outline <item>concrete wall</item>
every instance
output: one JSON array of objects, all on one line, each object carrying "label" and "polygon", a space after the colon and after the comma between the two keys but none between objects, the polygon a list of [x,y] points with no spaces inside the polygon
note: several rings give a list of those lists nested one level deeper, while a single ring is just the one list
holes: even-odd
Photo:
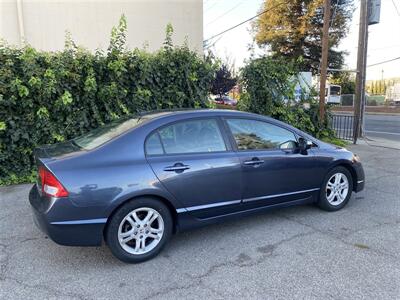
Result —
[{"label": "concrete wall", "polygon": [[129,48],[142,47],[147,44],[150,51],[158,49],[162,46],[165,36],[165,27],[168,22],[172,23],[174,30],[173,40],[175,44],[183,44],[187,35],[189,47],[201,53],[203,37],[203,9],[202,0],[110,0],[106,1],[90,0],[0,0],[0,38],[5,39],[8,43],[16,45],[20,44],[20,28],[18,20],[18,1],[21,3],[23,29],[26,41],[35,48],[46,50],[58,50],[64,48],[65,32],[68,30],[77,44],[92,50],[98,48],[107,49],[112,26],[117,25],[121,15],[125,14],[128,26],[127,43]]}]

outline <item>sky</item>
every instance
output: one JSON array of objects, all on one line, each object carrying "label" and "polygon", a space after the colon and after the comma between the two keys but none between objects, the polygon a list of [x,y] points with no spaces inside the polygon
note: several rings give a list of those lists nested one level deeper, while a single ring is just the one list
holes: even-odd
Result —
[{"label": "sky", "polygon": [[[381,7],[380,24],[369,25],[369,33],[367,65],[373,64],[394,58],[400,57],[400,0],[381,0]],[[257,14],[264,0],[203,0],[204,28],[204,40],[251,17]],[[249,59],[250,53],[248,46],[252,44],[252,36],[250,32],[250,22],[249,22],[218,37],[212,40],[211,44],[215,43],[211,48],[220,58],[234,62],[237,69],[243,66],[245,59]],[[339,49],[350,53],[345,57],[346,69],[356,69],[359,14],[359,0],[354,0],[355,8],[348,36],[342,40]],[[383,64],[377,66],[367,67],[367,80],[376,80],[384,78],[400,77],[400,59],[395,61]],[[257,48],[255,53],[260,53],[263,51]],[[333,5],[337,0],[331,0]]]}]

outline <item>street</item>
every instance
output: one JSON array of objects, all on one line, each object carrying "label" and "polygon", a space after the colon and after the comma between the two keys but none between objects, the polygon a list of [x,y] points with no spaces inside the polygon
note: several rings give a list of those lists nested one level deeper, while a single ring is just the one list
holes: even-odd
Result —
[{"label": "street", "polygon": [[366,136],[373,139],[375,137],[388,139],[394,141],[400,142],[400,115],[383,115],[365,114],[365,124]]},{"label": "street", "polygon": [[90,248],[58,246],[42,234],[33,223],[27,198],[30,185],[0,187],[0,299],[165,299],[221,299],[225,298],[280,299],[400,299],[400,206],[399,202],[400,184],[400,152],[396,150],[370,146],[362,144],[348,147],[361,156],[366,173],[366,190],[354,195],[347,206],[343,210],[333,213],[324,212],[311,205],[287,208],[175,235],[159,257],[141,264],[131,265],[122,263],[113,257],[107,247]]},{"label": "street", "polygon": [[[382,142],[386,144],[389,143],[394,147],[400,149],[400,115],[376,114],[365,114],[365,135],[367,140],[371,140],[380,143]],[[344,133],[348,138],[352,138],[353,122],[348,118],[342,120],[340,118],[334,122],[333,127],[342,137]],[[333,115],[340,116],[353,116],[353,114],[347,113],[339,113],[337,112]]]}]

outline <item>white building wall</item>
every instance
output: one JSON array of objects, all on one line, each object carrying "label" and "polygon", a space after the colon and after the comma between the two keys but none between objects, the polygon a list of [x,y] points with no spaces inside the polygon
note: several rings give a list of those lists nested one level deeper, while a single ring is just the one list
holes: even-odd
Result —
[{"label": "white building wall", "polygon": [[70,32],[74,41],[79,45],[92,50],[97,48],[106,49],[109,43],[111,28],[117,24],[121,15],[125,14],[128,26],[127,37],[128,48],[142,47],[146,44],[151,52],[161,47],[165,37],[165,30],[167,23],[171,23],[174,28],[173,42],[179,45],[184,43],[186,36],[190,48],[202,53],[203,29],[203,7],[202,0],[110,0],[106,1],[90,0],[0,0],[0,38],[5,39],[8,43],[16,45],[20,44],[20,24],[18,20],[18,1],[20,2],[22,26],[26,41],[35,48],[50,51],[63,49],[66,31]]}]

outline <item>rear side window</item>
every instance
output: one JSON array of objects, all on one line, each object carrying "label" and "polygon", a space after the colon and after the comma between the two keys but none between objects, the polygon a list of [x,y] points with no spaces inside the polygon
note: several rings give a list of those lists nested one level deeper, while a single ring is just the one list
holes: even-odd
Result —
[{"label": "rear side window", "polygon": [[227,122],[236,142],[237,146],[239,150],[277,149],[285,149],[294,148],[296,145],[296,136],[290,131],[275,125],[265,122],[256,120],[244,119],[228,119]]},{"label": "rear side window", "polygon": [[200,119],[180,122],[162,128],[153,133],[147,140],[145,146],[147,155],[174,154],[195,153],[226,151],[226,146],[218,125],[217,121],[213,119]]},{"label": "rear side window", "polygon": [[147,139],[146,144],[146,153],[149,155],[159,155],[164,153],[163,149],[158,133],[156,132],[157,133],[153,134]]}]

